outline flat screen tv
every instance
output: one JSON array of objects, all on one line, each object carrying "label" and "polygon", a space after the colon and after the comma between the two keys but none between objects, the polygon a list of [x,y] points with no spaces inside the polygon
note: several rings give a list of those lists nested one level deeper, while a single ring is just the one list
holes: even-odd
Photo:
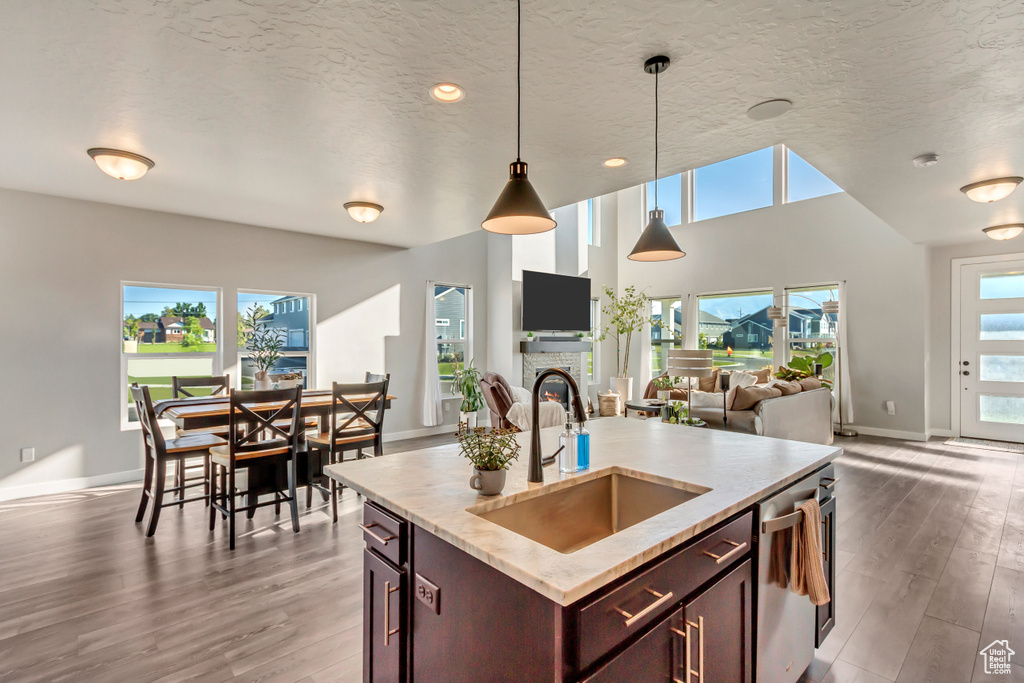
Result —
[{"label": "flat screen tv", "polygon": [[560,275],[524,270],[522,284],[523,288],[522,305],[522,328],[527,331],[561,331],[586,332],[590,330],[591,282],[589,278]]}]

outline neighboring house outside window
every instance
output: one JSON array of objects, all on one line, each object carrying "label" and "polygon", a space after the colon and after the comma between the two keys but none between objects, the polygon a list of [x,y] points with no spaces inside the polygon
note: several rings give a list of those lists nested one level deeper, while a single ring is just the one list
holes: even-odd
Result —
[{"label": "neighboring house outside window", "polygon": [[466,334],[470,328],[467,324],[469,316],[470,288],[461,286],[435,285],[434,290],[435,337],[437,341],[437,364],[442,396],[449,396],[455,371],[462,368],[467,360],[472,358],[471,340]]},{"label": "neighboring house outside window", "polygon": [[[259,323],[277,332],[284,343],[281,357],[269,373],[272,380],[278,377],[293,375],[301,376],[304,388],[313,389],[313,352],[315,327],[311,320],[311,296],[298,294],[294,295],[283,295],[275,293],[238,292],[238,325],[242,328],[242,320],[255,305],[267,313],[258,319]],[[248,330],[240,329],[239,339],[238,360],[240,371],[240,388],[253,389],[255,370],[248,359],[244,345],[244,333]]]}]

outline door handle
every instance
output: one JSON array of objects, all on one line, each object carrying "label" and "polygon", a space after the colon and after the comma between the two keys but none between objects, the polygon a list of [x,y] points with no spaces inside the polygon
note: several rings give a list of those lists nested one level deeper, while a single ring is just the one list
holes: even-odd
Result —
[{"label": "door handle", "polygon": [[962,372],[962,375],[966,376],[970,375],[970,371],[965,370],[965,371]]},{"label": "door handle", "polygon": [[381,526],[375,522],[368,525],[357,524],[358,527],[382,544],[386,546],[390,540],[394,540],[397,536],[390,535],[386,537],[382,537],[371,530],[371,528]]},{"label": "door handle", "polygon": [[738,543],[724,538],[722,542],[723,542],[734,547],[733,549],[723,555],[718,555],[705,550],[703,554],[714,559],[718,565],[727,562],[737,555],[740,554],[746,550],[748,544],[746,542]]},{"label": "door handle", "polygon": [[626,618],[624,624],[627,628],[630,627],[638,621],[649,614],[660,606],[671,600],[673,596],[672,590],[663,595],[649,588],[645,588],[645,591],[656,597],[656,600],[639,612],[634,615],[627,612],[619,607],[612,608]]},{"label": "door handle", "polygon": [[384,603],[384,646],[388,647],[390,637],[397,634],[401,628],[390,629],[390,594],[400,589],[399,587],[391,588],[390,581],[385,581],[384,588],[385,588]]}]

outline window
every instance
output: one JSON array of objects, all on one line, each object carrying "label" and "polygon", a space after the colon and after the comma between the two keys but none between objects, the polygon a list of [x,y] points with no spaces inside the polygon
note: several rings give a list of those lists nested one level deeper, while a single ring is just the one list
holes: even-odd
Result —
[{"label": "window", "polygon": [[[465,334],[470,327],[467,323],[470,309],[470,288],[460,286],[434,285],[435,330],[436,336],[438,372],[443,396],[449,395],[455,371],[463,368],[467,358],[472,358],[470,340]],[[458,324],[449,324],[455,320]]]},{"label": "window", "polygon": [[600,299],[592,299],[590,309],[591,328],[590,332],[591,338],[591,350],[587,355],[588,381],[593,382],[597,382],[597,374],[599,366],[599,344],[597,340],[600,335],[601,324],[600,323]]},{"label": "window", "polygon": [[773,291],[767,290],[715,295],[703,295],[698,297],[698,349],[713,349],[713,364],[726,370],[755,371],[774,364],[773,348],[774,342],[772,321],[767,318],[767,310],[773,303]]},{"label": "window", "polygon": [[980,275],[980,299],[987,300],[995,299],[1018,298],[1024,297],[1024,273],[1015,271],[985,274]]},{"label": "window", "polygon": [[653,378],[661,375],[667,368],[665,361],[667,349],[681,349],[682,331],[681,298],[658,298],[651,301],[651,319],[660,322],[662,327],[651,325],[651,370]]},{"label": "window", "polygon": [[600,197],[595,197],[587,200],[585,204],[586,212],[587,244],[590,246],[600,246],[601,241],[600,236],[601,225],[600,220],[600,216],[601,206]]},{"label": "window", "polygon": [[[665,212],[664,218],[668,226],[674,226],[682,224],[684,220],[684,216],[682,200],[682,173],[662,178],[657,181],[657,206]],[[647,213],[655,207],[655,184],[653,180],[646,184],[646,197],[647,209],[641,229],[647,224]]]},{"label": "window", "polygon": [[123,421],[135,423],[138,419],[131,394],[127,389],[134,382],[149,386],[153,401],[171,398],[171,376],[209,376],[220,373],[220,358],[217,352],[217,332],[218,292],[212,289],[180,288],[143,284],[122,284],[122,333]]},{"label": "window", "polygon": [[774,202],[773,148],[770,147],[696,169],[694,173],[694,220],[698,221],[772,206]]},{"label": "window", "polygon": [[787,166],[788,170],[787,195],[787,202],[795,202],[841,192],[844,191],[824,175],[792,151],[787,149]]},{"label": "window", "polygon": [[284,345],[281,350],[281,356],[275,363],[269,374],[271,380],[284,378],[290,375],[297,375],[301,378],[303,388],[312,389],[312,347],[314,328],[311,319],[311,297],[307,296],[265,292],[240,292],[237,301],[237,350],[240,379],[238,384],[241,389],[253,390],[256,370],[249,358],[245,335],[253,330],[248,319],[255,315],[258,324],[277,333]]},{"label": "window", "polygon": [[[786,306],[788,313],[788,357],[783,361],[788,362],[790,358],[797,357],[817,356],[827,352],[835,356],[836,350],[836,336],[837,314],[827,314],[822,312],[822,303],[826,301],[838,301],[838,285],[830,285],[786,289]],[[824,379],[834,383],[837,364],[835,361],[823,371]]]}]

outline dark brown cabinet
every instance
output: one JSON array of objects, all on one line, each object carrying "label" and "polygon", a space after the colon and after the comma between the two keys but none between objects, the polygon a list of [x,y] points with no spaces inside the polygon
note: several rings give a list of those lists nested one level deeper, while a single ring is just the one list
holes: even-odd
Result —
[{"label": "dark brown cabinet", "polygon": [[588,678],[584,683],[662,683],[666,681],[702,681],[706,683],[748,683],[753,680],[752,661],[752,580],[751,561],[747,560],[695,596]]},{"label": "dark brown cabinet", "polygon": [[836,497],[831,497],[821,505],[821,514],[822,526],[821,531],[823,568],[825,577],[832,599],[827,603],[816,608],[815,648],[820,647],[835,624],[835,561],[834,554],[835,550],[836,518]]},{"label": "dark brown cabinet", "polygon": [[364,631],[363,666],[363,683],[403,683],[406,679],[407,625],[404,618],[407,593],[405,572],[386,561],[373,550],[365,549],[364,556],[363,627]]}]

